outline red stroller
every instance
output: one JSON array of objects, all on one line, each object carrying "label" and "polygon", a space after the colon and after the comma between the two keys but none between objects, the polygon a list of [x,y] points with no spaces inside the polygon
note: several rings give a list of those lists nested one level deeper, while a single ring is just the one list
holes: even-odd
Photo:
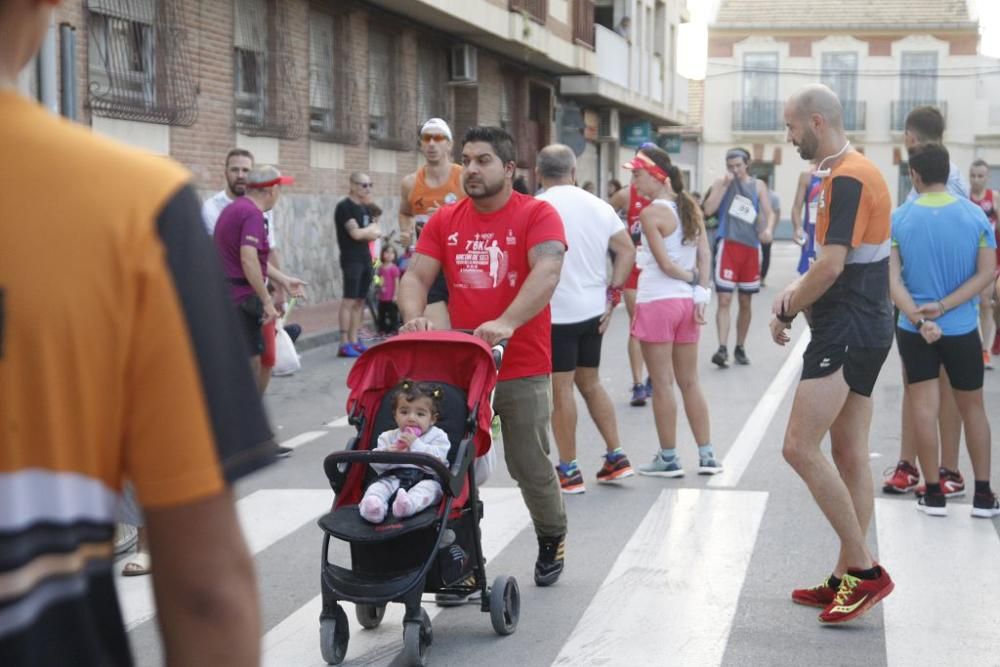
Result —
[{"label": "red stroller", "polygon": [[[346,655],[349,638],[347,617],[339,601],[355,602],[358,621],[365,629],[379,626],[388,602],[405,604],[403,658],[411,665],[424,665],[432,637],[430,619],[420,605],[423,592],[465,596],[481,592],[481,611],[490,613],[493,628],[503,636],[515,632],[519,616],[519,591],[515,578],[501,575],[488,588],[479,526],[482,510],[472,465],[475,457],[485,455],[491,445],[491,397],[503,348],[490,349],[482,340],[465,333],[442,331],[396,336],[368,350],[355,363],[349,375],[348,418],[358,431],[345,450],[327,456],[323,467],[336,495],[333,510],[318,521],[323,531],[321,588],[323,605],[320,620],[322,657],[330,664],[340,664]],[[379,434],[393,427],[394,388],[403,378],[436,383],[444,390],[441,415],[436,425],[448,434],[451,444],[447,465],[425,454],[373,451]],[[370,463],[418,464],[433,471],[445,494],[440,505],[401,520],[389,515],[382,524],[371,524],[361,518],[357,506],[367,485],[375,476]],[[350,543],[350,569],[330,563],[328,554],[331,536]]]}]

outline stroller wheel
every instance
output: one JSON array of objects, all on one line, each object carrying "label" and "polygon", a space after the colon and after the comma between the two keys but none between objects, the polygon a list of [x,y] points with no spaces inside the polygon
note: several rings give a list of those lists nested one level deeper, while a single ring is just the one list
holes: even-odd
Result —
[{"label": "stroller wheel", "polygon": [[372,629],[379,626],[383,618],[385,611],[385,605],[380,606],[364,604],[357,604],[355,608],[356,612],[356,617],[360,625],[366,629]]},{"label": "stroller wheel", "polygon": [[508,576],[498,576],[495,580],[490,592],[489,606],[492,625],[496,633],[503,636],[512,634],[516,629],[519,620],[520,600],[519,588],[515,578]]},{"label": "stroller wheel", "polygon": [[349,641],[349,628],[347,616],[340,604],[336,604],[333,618],[320,618],[320,645],[322,657],[328,664],[337,665],[342,663],[346,655]]},{"label": "stroller wheel", "polygon": [[426,611],[421,608],[421,621],[404,622],[404,645],[402,655],[405,664],[415,667],[423,667],[426,663],[427,655],[433,640],[433,634],[430,619]]}]

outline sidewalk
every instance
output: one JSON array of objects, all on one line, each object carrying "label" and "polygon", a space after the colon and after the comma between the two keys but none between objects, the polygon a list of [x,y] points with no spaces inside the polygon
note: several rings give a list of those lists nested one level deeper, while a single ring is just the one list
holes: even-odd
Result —
[{"label": "sidewalk", "polygon": [[339,298],[313,304],[296,304],[285,324],[299,324],[303,330],[301,336],[296,342],[296,348],[300,353],[310,349],[337,342],[339,338],[338,310],[340,303]]}]

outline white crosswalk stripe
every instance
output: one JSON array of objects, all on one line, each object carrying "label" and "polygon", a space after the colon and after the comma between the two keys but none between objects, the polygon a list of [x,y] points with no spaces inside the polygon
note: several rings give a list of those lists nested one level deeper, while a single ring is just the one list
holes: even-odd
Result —
[{"label": "white crosswalk stripe", "polygon": [[[317,595],[268,632],[263,638],[263,664],[267,667],[285,667],[289,665],[304,667],[320,667],[326,664],[319,655],[319,617],[322,605],[321,596]],[[522,531],[530,525],[530,518],[517,488],[484,488],[480,492],[485,508],[481,526],[484,554],[487,560],[493,559]],[[381,625],[377,629],[365,630],[357,623],[353,604],[343,603],[350,623],[350,639],[346,661],[351,662],[364,658],[361,663],[366,664],[383,657],[390,657],[401,650],[403,606],[395,603],[388,606]],[[432,620],[441,610],[430,602],[425,608]],[[499,575],[486,567],[491,576]]]},{"label": "white crosswalk stripe", "polygon": [[[663,664],[663,656],[670,655],[670,664],[721,665],[768,503],[767,492],[720,489],[676,488],[660,492],[621,550],[573,628],[561,631],[553,665],[628,665]],[[887,666],[900,667],[928,658],[941,664],[960,654],[963,664],[997,665],[996,646],[1000,645],[1000,618],[992,611],[996,592],[1000,590],[1000,538],[992,522],[969,518],[967,504],[950,504],[951,516],[942,520],[919,516],[911,502],[878,498],[875,504],[879,556],[898,584],[882,605]],[[328,509],[332,495],[328,489],[265,489],[237,501],[238,515],[251,551],[256,555],[284,540]],[[275,624],[261,639],[265,667],[323,667],[318,644],[321,597],[317,594]],[[492,561],[532,524],[517,487],[486,487],[481,491],[486,508],[482,528],[484,553]],[[365,631],[356,621],[353,605],[344,603],[352,632],[345,664],[387,664],[402,650],[402,605],[389,605],[380,628]],[[127,628],[133,629],[155,616],[149,577],[121,578],[117,582]],[[941,576],[951,572],[950,594],[929,600],[924,582]],[[941,638],[946,627],[962,628],[961,647]],[[427,595],[424,607],[433,620],[440,612]],[[669,621],[670,633],[658,632],[665,618]]]},{"label": "white crosswalk stripe", "polygon": [[[256,554],[271,546],[329,510],[332,494],[329,489],[303,489],[281,490],[270,489],[257,491],[239,500],[236,507],[243,532],[251,553]],[[120,576],[120,568],[116,568],[116,585],[126,627],[130,630],[156,616],[152,591],[152,582],[149,576],[125,577]],[[121,564],[127,563],[127,557]]]},{"label": "white crosswalk stripe", "polygon": [[[1000,665],[1000,614],[997,610],[996,598],[1000,590],[1000,539],[992,522],[971,518],[969,504],[948,503],[949,516],[943,519],[918,515],[915,502],[876,499],[875,508],[880,558],[897,584],[895,590],[883,603],[886,633],[886,650],[889,665],[938,664]],[[944,579],[949,580],[944,594],[930,596],[927,583]],[[961,647],[957,646],[948,628],[962,630]]]},{"label": "white crosswalk stripe", "polygon": [[[670,656],[670,665],[715,665],[721,662],[736,606],[767,501],[767,493],[738,491],[717,492],[694,489],[663,491],[627,544],[553,664],[558,665],[661,665],[665,656]],[[670,632],[662,633],[663,624],[669,624]]]}]

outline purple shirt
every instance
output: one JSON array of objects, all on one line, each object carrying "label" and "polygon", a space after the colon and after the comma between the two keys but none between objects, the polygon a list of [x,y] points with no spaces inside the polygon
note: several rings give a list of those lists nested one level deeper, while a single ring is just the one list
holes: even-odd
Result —
[{"label": "purple shirt", "polygon": [[246,280],[240,257],[241,246],[250,246],[256,249],[262,275],[266,280],[267,274],[267,262],[270,249],[264,213],[248,197],[240,197],[222,211],[214,228],[214,242],[222,263],[224,274],[229,282],[230,292],[233,301],[238,304],[256,292]]}]

